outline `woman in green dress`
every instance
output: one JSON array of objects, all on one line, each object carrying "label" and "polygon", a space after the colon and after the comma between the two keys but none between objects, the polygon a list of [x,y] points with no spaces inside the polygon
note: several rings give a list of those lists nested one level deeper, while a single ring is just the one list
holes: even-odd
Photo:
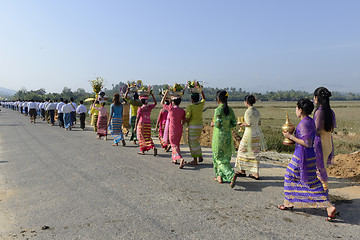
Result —
[{"label": "woman in green dress", "polygon": [[226,182],[230,182],[231,189],[235,186],[236,176],[233,168],[230,163],[232,154],[234,149],[232,138],[232,134],[231,129],[236,126],[236,120],[235,115],[232,109],[227,105],[228,93],[224,90],[222,90],[217,93],[217,101],[219,105],[215,110],[214,116],[214,120],[212,123],[213,128],[214,126],[212,142],[213,162],[214,172],[216,176],[214,180],[218,181],[219,183]]}]

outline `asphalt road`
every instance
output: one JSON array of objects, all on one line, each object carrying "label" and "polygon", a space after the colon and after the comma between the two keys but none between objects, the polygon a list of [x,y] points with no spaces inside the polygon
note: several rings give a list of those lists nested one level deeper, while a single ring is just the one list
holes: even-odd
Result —
[{"label": "asphalt road", "polygon": [[[97,140],[95,134],[88,126],[85,132],[76,127],[73,131],[66,131],[56,126],[52,127],[42,121],[31,125],[29,118],[7,109],[2,109],[0,118],[0,239],[202,239],[360,239],[360,199],[341,199],[335,202],[342,218],[333,223],[325,222],[326,211],[322,209],[296,209],[292,211],[280,211],[275,207],[283,202],[283,176],[285,168],[271,163],[262,163],[261,171],[262,180],[258,181],[247,178],[239,178],[236,187],[232,190],[227,183],[219,184],[213,180],[211,149],[205,149],[205,162],[195,167],[186,166],[182,171],[171,163],[170,154],[159,149],[160,156],[155,157],[150,154],[143,156],[137,155],[138,148],[128,142],[128,146],[111,147],[112,140]],[[184,147],[185,159],[190,160],[188,149]],[[340,187],[333,183],[332,188]],[[50,227],[43,231],[42,226]]]}]

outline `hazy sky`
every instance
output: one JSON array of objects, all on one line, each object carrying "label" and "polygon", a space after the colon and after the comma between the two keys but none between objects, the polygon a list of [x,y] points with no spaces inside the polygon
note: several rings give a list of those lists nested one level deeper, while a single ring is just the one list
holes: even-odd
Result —
[{"label": "hazy sky", "polygon": [[61,92],[64,87],[69,87],[73,90],[80,88],[90,91],[89,80],[101,75],[107,82],[107,86],[111,89],[111,84],[133,80],[142,79],[145,84],[182,83],[194,79],[203,80],[211,87],[234,87],[249,91],[261,92],[275,90],[304,90],[312,92],[318,86],[326,86],[333,91],[360,92],[360,1],[356,0],[315,0],[282,0],[162,0],[97,1],[63,0],[0,0],[0,87],[18,90],[23,86],[28,90],[43,88],[48,92]]}]

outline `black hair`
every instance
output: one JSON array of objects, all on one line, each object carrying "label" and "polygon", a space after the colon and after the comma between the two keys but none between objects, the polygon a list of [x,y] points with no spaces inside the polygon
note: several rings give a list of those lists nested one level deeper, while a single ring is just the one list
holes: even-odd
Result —
[{"label": "black hair", "polygon": [[165,105],[170,105],[170,101],[167,99],[164,101]]},{"label": "black hair", "polygon": [[97,100],[96,99],[95,104],[99,104],[99,101]]},{"label": "black hair", "polygon": [[222,90],[217,92],[217,98],[222,104],[223,102],[223,110],[226,116],[227,116],[231,113],[230,112],[227,101],[228,98],[227,93],[225,90]]},{"label": "black hair", "polygon": [[314,108],[314,105],[312,101],[306,98],[302,98],[304,99],[300,99],[297,103],[297,107],[303,111],[306,115],[310,115],[312,112]]},{"label": "black hair", "polygon": [[62,98],[60,98],[60,101],[63,102],[65,100]]},{"label": "black hair", "polygon": [[141,99],[141,103],[143,104],[147,104],[146,103],[148,99]]},{"label": "black hair", "polygon": [[80,104],[83,104],[83,101],[80,101]]},{"label": "black hair", "polygon": [[171,101],[173,101],[175,105],[179,106],[180,104],[182,99],[180,98],[176,98]]},{"label": "black hair", "polygon": [[333,120],[332,111],[330,107],[330,102],[329,98],[331,97],[331,93],[327,88],[323,87],[318,87],[314,92],[314,96],[318,98],[318,102],[316,106],[316,111],[321,105],[324,112],[324,130],[328,132],[331,132],[333,129]]},{"label": "black hair", "polygon": [[136,100],[140,99],[139,98],[138,92],[137,94],[136,91],[133,95],[133,99]]},{"label": "black hair", "polygon": [[73,102],[74,100],[74,98],[70,98],[70,101]]},{"label": "black hair", "polygon": [[99,95],[102,97],[106,96],[105,95],[105,92],[102,91],[102,93],[101,91]]},{"label": "black hair", "polygon": [[66,105],[68,102],[67,98],[64,102]]},{"label": "black hair", "polygon": [[247,95],[246,97],[245,95],[244,101],[248,103],[248,104],[252,106],[252,105],[256,103],[256,98],[252,95]]},{"label": "black hair", "polygon": [[198,93],[192,93],[191,95],[191,99],[195,102],[199,102],[200,98],[200,94]]}]

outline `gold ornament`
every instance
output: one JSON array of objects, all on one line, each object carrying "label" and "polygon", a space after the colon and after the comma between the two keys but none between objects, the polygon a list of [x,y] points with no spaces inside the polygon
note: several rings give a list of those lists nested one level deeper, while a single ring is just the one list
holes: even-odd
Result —
[{"label": "gold ornament", "polygon": [[[293,133],[295,129],[294,125],[290,122],[289,117],[287,112],[286,115],[286,121],[284,125],[282,127],[282,132],[283,132],[287,131],[290,135],[291,134]],[[292,140],[288,138],[286,138],[283,140],[283,144],[286,145],[293,145],[295,142]]]}]

